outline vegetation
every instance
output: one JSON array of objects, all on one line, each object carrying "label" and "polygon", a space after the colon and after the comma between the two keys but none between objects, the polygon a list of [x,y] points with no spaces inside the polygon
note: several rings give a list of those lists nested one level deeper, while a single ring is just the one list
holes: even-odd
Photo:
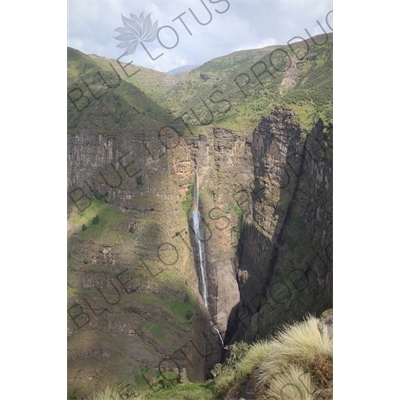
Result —
[{"label": "vegetation", "polygon": [[131,390],[131,397],[121,397],[122,389],[117,387],[108,387],[104,390],[100,390],[87,400],[135,399],[139,400],[154,399],[195,400],[205,400],[231,398],[240,398],[247,385],[251,387],[258,399],[313,400],[317,391],[333,388],[332,365],[332,349],[333,343],[326,330],[320,332],[317,325],[320,320],[309,315],[304,321],[283,326],[274,338],[267,340],[261,340],[251,345],[241,342],[229,346],[229,355],[224,365],[216,364],[212,371],[214,379],[204,383],[181,382],[178,370],[164,372],[156,379],[149,383],[152,388]]},{"label": "vegetation", "polygon": [[212,383],[197,384],[189,382],[185,383],[179,383],[177,377],[174,373],[165,373],[153,382],[154,387],[150,390],[141,391],[134,386],[130,391],[126,390],[125,387],[117,386],[108,386],[103,390],[98,390],[93,396],[85,398],[85,400],[124,400],[128,399],[135,400],[147,400],[156,399],[163,400],[167,399],[180,400],[214,400],[214,393],[212,389]]},{"label": "vegetation", "polygon": [[189,182],[188,188],[187,190],[185,199],[182,202],[182,207],[188,219],[190,217],[190,213],[192,209],[193,201],[194,200],[193,196],[194,182],[192,178]]},{"label": "vegetation", "polygon": [[136,180],[137,188],[141,188],[143,185],[143,178],[141,174],[140,176],[136,177]]},{"label": "vegetation", "polygon": [[[85,127],[107,136],[122,131],[138,132],[139,127],[146,127],[148,132],[158,132],[161,127],[167,125],[174,125],[181,136],[197,135],[199,127],[206,125],[223,126],[244,132],[251,131],[259,120],[277,105],[289,106],[296,111],[302,123],[308,128],[320,116],[327,123],[332,122],[332,94],[333,90],[332,69],[333,46],[332,34],[324,46],[316,46],[311,43],[307,54],[304,42],[295,43],[296,53],[301,52],[306,53],[302,59],[298,60],[294,57],[292,49],[287,46],[280,47],[293,57],[290,65],[282,52],[273,53],[274,47],[237,52],[211,60],[181,77],[169,75],[141,67],[139,73],[131,75],[140,68],[131,64],[126,70],[130,77],[125,74],[115,61],[93,55],[89,56],[70,48],[68,50],[68,133],[75,133],[79,127]],[[281,83],[290,75],[294,76],[292,85],[286,87]],[[187,126],[176,121],[183,115]],[[267,69],[263,74],[264,64]],[[257,80],[255,74],[260,74]],[[243,85],[243,91],[238,87]]]},{"label": "vegetation", "polygon": [[244,355],[238,358],[235,352],[231,353],[226,366],[216,365],[212,371],[215,378],[215,390],[218,398],[222,398],[240,388],[250,381],[259,395],[271,398],[294,400],[299,399],[312,399],[316,389],[332,388],[332,341],[326,331],[320,332],[317,327],[318,319],[310,316],[302,322],[284,326],[274,339],[255,342]]}]

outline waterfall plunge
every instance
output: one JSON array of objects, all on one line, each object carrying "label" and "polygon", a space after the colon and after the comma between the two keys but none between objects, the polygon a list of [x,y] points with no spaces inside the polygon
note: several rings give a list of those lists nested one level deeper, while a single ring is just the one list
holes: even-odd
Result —
[{"label": "waterfall plunge", "polygon": [[199,256],[200,278],[201,293],[206,307],[208,310],[208,292],[207,281],[206,268],[205,253],[204,244],[201,239],[201,218],[198,207],[199,207],[199,190],[198,175],[195,169],[195,181],[193,197],[194,197],[193,204],[192,218],[193,222],[193,227],[195,235],[195,239],[197,246]]},{"label": "waterfall plunge", "polygon": [[214,326],[214,330],[217,332],[222,344],[222,347],[224,347],[224,341],[219,330],[215,327]]}]

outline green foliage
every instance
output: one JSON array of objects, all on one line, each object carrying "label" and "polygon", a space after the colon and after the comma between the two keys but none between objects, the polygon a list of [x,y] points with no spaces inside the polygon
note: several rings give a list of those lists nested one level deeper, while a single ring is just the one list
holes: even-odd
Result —
[{"label": "green foliage", "polygon": [[[129,76],[122,72],[115,61],[93,55],[89,56],[73,49],[68,48],[68,94],[73,101],[68,100],[68,133],[75,133],[82,127],[88,127],[92,130],[105,136],[110,136],[121,130],[136,132],[138,127],[145,127],[147,132],[158,132],[161,126],[177,124],[176,120],[182,115],[195,136],[198,128],[203,124],[221,125],[242,131],[254,129],[254,125],[276,105],[291,106],[295,109],[302,123],[310,124],[317,114],[330,122],[332,118],[332,100],[333,78],[332,69],[333,47],[333,37],[331,34],[328,42],[320,47],[310,43],[308,52],[302,60],[297,60],[288,46],[281,46],[292,58],[291,72],[295,71],[296,80],[294,87],[281,88],[282,82],[287,74],[287,57],[281,52],[275,52],[273,56],[274,69],[271,64],[271,54],[274,48],[269,48],[241,51],[211,60],[181,77],[171,76],[167,79],[165,74],[140,67],[140,74]],[[179,123],[178,130],[183,137],[193,137],[189,130],[183,123]],[[132,65],[127,68],[127,73],[132,74],[138,70],[137,66]],[[304,43],[298,42],[294,47],[307,51]],[[109,89],[100,78],[100,74],[109,85],[116,88]],[[120,72],[120,81],[109,63]],[[243,85],[246,97],[238,87],[238,83]],[[262,63],[267,66],[267,71],[263,72],[264,67]],[[259,78],[255,78],[255,73],[260,73]],[[199,99],[204,100],[209,109]]]},{"label": "green foliage", "polygon": [[232,211],[236,214],[239,219],[239,221],[242,217],[244,210],[236,203],[229,202],[228,206],[228,210],[231,211]]},{"label": "green foliage", "polygon": [[199,383],[177,383],[174,377],[171,376],[172,381],[162,377],[158,378],[156,386],[151,390],[149,390],[143,393],[143,399],[150,400],[154,399],[161,400],[171,399],[172,400],[215,400],[215,395],[213,391],[213,382]]},{"label": "green foliage", "polygon": [[215,365],[211,372],[215,379],[215,390],[218,398],[223,398],[228,392],[232,387],[233,383],[236,379],[236,376],[241,376],[241,372],[238,368],[239,363],[245,356],[250,349],[250,345],[244,342],[238,342],[228,347],[230,352],[227,361],[227,366],[223,367],[219,364]]},{"label": "green foliage", "polygon": [[187,190],[185,199],[182,202],[182,207],[188,218],[192,209],[193,201],[194,200],[193,196],[194,182],[192,178],[189,182],[188,186],[188,190]]},{"label": "green foliage", "polygon": [[157,324],[152,325],[149,329],[150,332],[154,338],[160,341],[164,341],[165,339],[164,329],[162,325],[157,323]]},{"label": "green foliage", "polygon": [[239,361],[236,368],[242,377],[243,376],[250,372],[254,367],[258,365],[266,359],[270,347],[268,341],[259,341],[252,344],[246,353]]},{"label": "green foliage", "polygon": [[190,320],[194,313],[194,302],[192,298],[189,302],[181,301],[176,301],[169,304],[169,309],[176,315],[182,319],[189,320]]},{"label": "green foliage", "polygon": [[250,345],[244,342],[237,342],[230,346],[229,347],[229,352],[230,350],[229,356],[227,360],[228,365],[235,369],[236,369],[238,362],[243,359],[249,350],[250,349]]},{"label": "green foliage", "polygon": [[143,185],[143,178],[141,174],[140,176],[136,177],[136,180],[137,188],[141,188]]},{"label": "green foliage", "polygon": [[194,315],[193,310],[189,309],[186,313],[185,317],[187,320],[191,320],[193,316]]},{"label": "green foliage", "polygon": [[84,224],[83,223],[81,230],[84,231],[87,229],[87,226]]},{"label": "green foliage", "polygon": [[97,225],[99,222],[99,216],[97,215],[93,218],[92,223],[92,225]]}]

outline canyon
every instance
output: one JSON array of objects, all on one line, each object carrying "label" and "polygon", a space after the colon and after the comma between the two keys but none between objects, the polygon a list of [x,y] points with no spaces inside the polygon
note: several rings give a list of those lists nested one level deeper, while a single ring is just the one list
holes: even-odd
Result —
[{"label": "canyon", "polygon": [[[68,390],[71,397],[93,392],[101,383],[118,381],[150,386],[154,377],[176,368],[194,382],[212,378],[211,369],[226,358],[226,346],[239,341],[253,342],[273,333],[283,323],[301,319],[307,312],[317,315],[332,306],[332,186],[332,146],[333,140],[331,74],[333,36],[329,34],[325,43],[320,38],[296,44],[300,60],[293,56],[289,67],[264,76],[262,85],[254,78],[246,87],[246,97],[232,85],[237,76],[261,61],[266,64],[276,47],[238,52],[213,60],[179,77],[144,69],[140,73],[126,77],[121,72],[118,86],[111,90],[97,75],[113,80],[112,61],[68,49],[68,191]],[[91,92],[97,95],[88,102],[81,103]],[[130,66],[127,71],[135,71],[138,67]],[[214,92],[222,96],[216,102]]]}]

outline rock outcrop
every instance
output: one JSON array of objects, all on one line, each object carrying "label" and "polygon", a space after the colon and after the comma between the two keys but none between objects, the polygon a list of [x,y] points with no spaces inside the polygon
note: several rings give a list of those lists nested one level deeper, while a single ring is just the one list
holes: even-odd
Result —
[{"label": "rock outcrop", "polygon": [[[271,333],[278,324],[301,318],[307,312],[318,314],[332,306],[332,126],[324,126],[320,119],[310,132],[301,129],[292,111],[279,107],[268,117],[263,119],[254,131],[252,149],[254,168],[254,187],[251,193],[251,201],[247,204],[237,260],[237,271],[241,301],[232,312],[228,329],[229,340],[235,341],[242,339],[252,341]],[[247,279],[239,279],[245,275]]]}]

